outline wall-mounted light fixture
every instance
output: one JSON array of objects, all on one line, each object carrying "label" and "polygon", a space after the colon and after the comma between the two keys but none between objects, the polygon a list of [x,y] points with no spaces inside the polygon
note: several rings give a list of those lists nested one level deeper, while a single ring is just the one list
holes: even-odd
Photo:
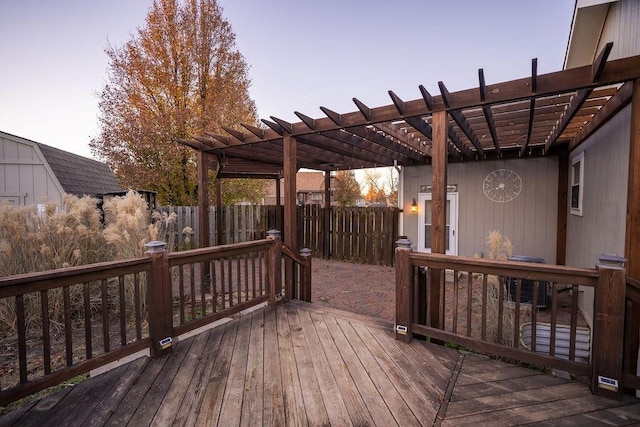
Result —
[{"label": "wall-mounted light fixture", "polygon": [[410,209],[411,213],[417,213],[418,211],[418,206],[415,198],[414,197]]}]

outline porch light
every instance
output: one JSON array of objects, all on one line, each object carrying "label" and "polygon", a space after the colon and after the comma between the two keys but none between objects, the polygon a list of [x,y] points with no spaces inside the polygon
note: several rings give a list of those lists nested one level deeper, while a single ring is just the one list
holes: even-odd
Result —
[{"label": "porch light", "polygon": [[415,198],[414,197],[410,209],[411,213],[417,213],[418,211],[418,206]]}]

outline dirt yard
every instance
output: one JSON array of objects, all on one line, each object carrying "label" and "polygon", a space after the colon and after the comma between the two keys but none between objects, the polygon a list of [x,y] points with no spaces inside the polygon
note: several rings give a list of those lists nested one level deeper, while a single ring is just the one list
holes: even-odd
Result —
[{"label": "dirt yard", "polygon": [[330,261],[317,258],[312,259],[312,302],[318,304],[392,321],[395,319],[395,271],[393,267],[347,263],[338,261]]}]

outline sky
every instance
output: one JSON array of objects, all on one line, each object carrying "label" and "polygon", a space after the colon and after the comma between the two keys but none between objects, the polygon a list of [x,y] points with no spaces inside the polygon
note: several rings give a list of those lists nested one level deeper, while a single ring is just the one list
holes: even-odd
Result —
[{"label": "sky", "polygon": [[[319,107],[324,106],[340,113],[355,111],[354,96],[371,107],[391,104],[387,91],[392,90],[404,100],[421,98],[418,87],[421,83],[433,94],[439,94],[438,81],[443,81],[450,92],[478,86],[478,69],[483,68],[487,84],[527,77],[531,72],[531,58],[538,58],[538,75],[562,69],[573,14],[574,0],[321,0],[217,0],[236,35],[236,45],[250,66],[251,92],[261,118],[277,117],[292,122],[299,122],[294,110],[315,118],[324,117]],[[107,80],[108,59],[103,49],[108,46],[121,46],[143,25],[152,0],[0,0],[0,130],[92,158],[88,143],[98,132],[98,95]]]}]

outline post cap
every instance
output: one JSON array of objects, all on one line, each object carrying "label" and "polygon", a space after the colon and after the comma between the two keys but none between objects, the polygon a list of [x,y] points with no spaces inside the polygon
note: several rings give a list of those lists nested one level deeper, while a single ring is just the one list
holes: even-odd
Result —
[{"label": "post cap", "polygon": [[166,249],[166,243],[162,241],[151,241],[145,244],[146,253],[147,252],[153,253],[157,252],[160,252]]},{"label": "post cap", "polygon": [[267,237],[272,238],[278,237],[281,234],[279,230],[275,229],[272,229],[267,231]]},{"label": "post cap", "polygon": [[406,249],[410,249],[411,247],[412,241],[406,238],[404,238],[396,241],[397,247],[399,248]]},{"label": "post cap", "polygon": [[311,249],[307,248],[302,248],[300,251],[300,255],[303,256],[310,256],[312,252]]},{"label": "post cap", "polygon": [[609,254],[605,253],[603,254],[597,255],[598,265],[602,267],[615,268],[624,268],[624,265],[627,261],[627,259],[619,255],[615,254]]}]

